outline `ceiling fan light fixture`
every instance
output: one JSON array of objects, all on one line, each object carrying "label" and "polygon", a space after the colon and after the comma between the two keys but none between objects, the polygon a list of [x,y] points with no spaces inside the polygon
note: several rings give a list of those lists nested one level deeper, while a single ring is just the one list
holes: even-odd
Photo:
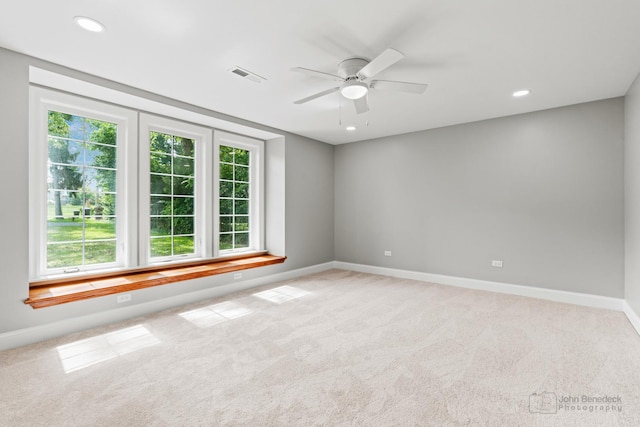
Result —
[{"label": "ceiling fan light fixture", "polygon": [[340,93],[347,99],[353,100],[361,98],[366,95],[368,91],[368,87],[365,83],[355,80],[346,82],[344,86],[340,89]]}]

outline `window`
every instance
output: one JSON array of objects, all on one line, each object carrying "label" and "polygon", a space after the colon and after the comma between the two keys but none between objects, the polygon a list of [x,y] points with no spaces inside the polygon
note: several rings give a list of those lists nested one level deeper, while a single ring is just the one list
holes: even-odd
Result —
[{"label": "window", "polygon": [[150,247],[151,257],[191,255],[195,253],[194,231],[195,211],[195,141],[192,139],[159,132],[150,132],[150,181],[151,185],[150,198],[150,228],[151,232]]},{"label": "window", "polygon": [[261,180],[263,149],[262,141],[217,131],[214,138],[214,149],[215,175],[216,179],[215,186],[218,190],[215,221],[218,226],[216,245],[219,254],[234,253],[250,250],[257,250],[263,246],[263,238],[262,231],[264,227],[261,201],[263,196],[262,179]]},{"label": "window", "polygon": [[[211,129],[141,113],[140,120],[140,136],[141,156],[139,177],[141,193],[140,241],[144,243],[141,258],[148,263],[171,261],[190,258],[211,257],[213,252],[209,248],[211,239],[204,239],[205,232],[212,229],[211,220],[207,221],[207,206],[211,206],[210,186],[206,185],[207,168],[206,157],[210,157]],[[209,166],[208,175],[212,173]]]},{"label": "window", "polygon": [[264,142],[177,120],[170,119],[42,88],[32,87],[32,112],[30,194],[31,281],[95,272],[122,270],[185,260],[203,260],[240,253],[264,250]]},{"label": "window", "polygon": [[124,203],[129,191],[124,187],[123,173],[127,150],[128,131],[135,120],[135,114],[128,110],[42,89],[34,89],[34,95],[38,100],[32,119],[37,129],[32,142],[32,178],[29,189],[32,196],[31,217],[31,276],[36,277],[126,266],[128,262],[124,241],[127,236],[127,217]]},{"label": "window", "polygon": [[249,172],[250,168],[250,151],[220,144],[219,149],[220,184],[219,201],[220,215],[219,222],[220,231],[218,243],[221,251],[248,248],[249,244],[250,224],[249,217],[250,191],[251,185]]},{"label": "window", "polygon": [[46,265],[47,269],[70,268],[95,264],[112,264],[116,262],[116,225],[117,221],[116,206],[117,191],[116,187],[117,139],[117,124],[88,118],[53,110],[48,110],[48,157],[47,238]]}]

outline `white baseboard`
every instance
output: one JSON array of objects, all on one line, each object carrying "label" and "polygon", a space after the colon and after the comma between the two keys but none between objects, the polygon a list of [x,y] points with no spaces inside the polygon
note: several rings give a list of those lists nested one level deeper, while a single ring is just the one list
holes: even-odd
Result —
[{"label": "white baseboard", "polygon": [[205,300],[264,285],[278,282],[316,273],[335,268],[335,262],[321,264],[247,280],[234,282],[227,285],[216,286],[208,289],[177,295],[171,297],[78,317],[63,320],[52,323],[17,330],[0,334],[0,351],[33,343],[87,329],[136,317],[187,304]]},{"label": "white baseboard", "polygon": [[335,267],[337,268],[355,271],[416,280],[465,288],[481,290],[548,300],[585,306],[619,311],[623,311],[625,301],[623,299],[566,291],[496,282],[434,274],[350,263],[340,262],[335,262]]},{"label": "white baseboard", "polygon": [[623,310],[628,319],[639,335],[640,335],[640,315],[629,305],[627,301],[624,301],[624,308]]}]

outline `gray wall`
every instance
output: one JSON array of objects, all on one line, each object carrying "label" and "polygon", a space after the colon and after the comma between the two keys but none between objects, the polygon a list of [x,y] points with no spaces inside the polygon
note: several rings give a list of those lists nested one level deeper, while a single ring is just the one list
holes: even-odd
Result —
[{"label": "gray wall", "polygon": [[[2,198],[0,216],[0,333],[108,311],[118,308],[113,296],[93,299],[36,310],[22,303],[28,294],[28,102],[28,66],[32,65],[193,111],[285,135],[285,175],[286,254],[288,258],[284,264],[243,271],[243,279],[256,279],[264,276],[333,261],[334,199],[333,146],[171,100],[34,59],[8,50],[0,49],[0,144],[3,162],[0,172],[0,194]],[[222,275],[146,289],[133,292],[133,306],[210,288],[229,285],[230,275]]]},{"label": "gray wall", "polygon": [[[623,98],[617,98],[526,114],[466,124],[339,146],[335,149],[336,260],[423,272],[564,290],[614,297],[624,297],[623,273]],[[503,260],[503,269],[491,267],[491,260]],[[392,251],[392,257],[383,257],[385,249]]]},{"label": "gray wall", "polygon": [[625,99],[625,227],[625,298],[634,311],[640,315],[640,74],[627,93]]}]

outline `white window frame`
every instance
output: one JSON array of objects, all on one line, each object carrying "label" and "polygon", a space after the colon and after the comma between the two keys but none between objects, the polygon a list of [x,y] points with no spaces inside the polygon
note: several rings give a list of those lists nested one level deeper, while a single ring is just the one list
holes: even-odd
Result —
[{"label": "white window frame", "polygon": [[[161,103],[143,112],[138,104],[129,102],[113,103],[85,97],[83,90],[77,95],[53,89],[32,85],[30,89],[29,160],[29,258],[29,281],[34,282],[51,279],[75,278],[91,274],[109,273],[162,264],[190,261],[223,259],[229,256],[265,251],[265,141],[216,129],[212,118],[172,107],[172,118],[153,114],[162,114],[162,108],[170,108]],[[89,118],[111,122],[118,125],[116,204],[116,263],[83,266],[80,271],[46,268],[47,240],[48,110],[53,110]],[[150,258],[150,167],[148,134],[150,130],[192,138],[196,141],[196,186],[195,190],[196,218],[194,225],[196,253],[191,256],[168,259]],[[250,150],[250,239],[248,248],[219,251],[219,148],[221,144]],[[104,99],[117,102],[108,97]]]},{"label": "white window frame", "polygon": [[[137,255],[135,222],[130,219],[137,217],[136,203],[130,203],[137,199],[137,186],[128,184],[127,177],[132,175],[136,157],[135,144],[137,129],[137,113],[129,109],[53,90],[31,86],[30,91],[30,130],[29,135],[30,161],[29,182],[30,262],[30,280],[41,280],[51,276],[70,275],[80,275],[89,272],[109,271],[135,266],[137,262]],[[117,147],[116,162],[117,166],[116,191],[116,261],[112,263],[83,266],[72,271],[67,268],[47,269],[47,234],[48,114],[49,110],[105,121],[117,124]]]},{"label": "white window frame", "polygon": [[[162,263],[208,258],[212,258],[212,216],[211,209],[206,207],[212,205],[211,179],[207,177],[207,171],[211,171],[211,129],[193,124],[140,112],[139,123],[139,185],[140,191],[139,210],[139,241],[140,261],[142,265],[154,265]],[[194,205],[194,254],[178,255],[151,258],[150,247],[150,148],[149,133],[153,131],[193,139],[195,143]]]},{"label": "white window frame", "polygon": [[[260,251],[264,250],[265,240],[265,232],[264,171],[264,141],[244,136],[216,130],[214,134],[213,155],[213,187],[215,191],[215,198],[213,202],[214,245],[214,257],[232,256],[243,253]],[[250,151],[250,192],[249,196],[250,202],[249,214],[250,234],[248,248],[225,250],[219,250],[219,225],[220,217],[219,206],[220,164],[219,154],[221,145],[244,149]]]}]

